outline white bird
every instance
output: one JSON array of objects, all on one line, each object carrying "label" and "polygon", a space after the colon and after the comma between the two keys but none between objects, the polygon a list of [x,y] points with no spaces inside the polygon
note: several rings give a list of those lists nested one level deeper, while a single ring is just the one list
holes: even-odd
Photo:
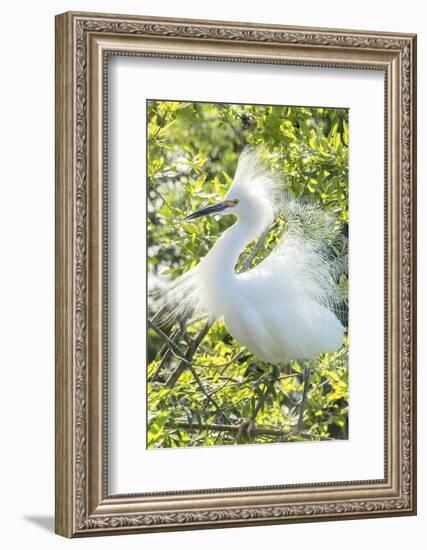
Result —
[{"label": "white bird", "polygon": [[[169,312],[169,320],[183,318],[196,313],[208,314],[211,319],[223,319],[229,332],[238,343],[244,346],[262,361],[278,365],[286,364],[291,361],[315,358],[318,354],[336,351],[343,345],[344,328],[332,309],[336,296],[336,272],[342,264],[327,259],[325,236],[328,232],[336,230],[335,220],[318,207],[302,205],[296,201],[284,200],[280,195],[277,178],[261,162],[260,150],[246,147],[241,154],[233,181],[223,201],[190,214],[186,219],[192,220],[202,216],[215,214],[236,216],[237,221],[223,233],[210,250],[197,265],[162,289],[163,301],[159,309]],[[243,273],[236,273],[236,265],[243,249],[270,226],[277,216],[281,208],[284,213],[286,227],[282,238],[270,255],[253,268]]]}]

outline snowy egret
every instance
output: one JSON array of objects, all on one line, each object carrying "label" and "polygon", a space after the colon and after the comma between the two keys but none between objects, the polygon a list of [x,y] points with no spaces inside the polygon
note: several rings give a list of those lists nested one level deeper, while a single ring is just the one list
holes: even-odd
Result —
[{"label": "snowy egret", "polygon": [[[314,359],[318,354],[336,351],[343,345],[344,328],[333,309],[336,298],[336,273],[343,264],[329,259],[326,254],[327,242],[326,236],[336,225],[321,208],[306,205],[281,197],[278,178],[262,164],[260,150],[247,147],[241,153],[233,181],[223,201],[203,208],[187,216],[186,220],[193,220],[206,215],[234,215],[238,220],[223,233],[210,250],[197,265],[162,289],[163,301],[161,309],[168,310],[169,320],[183,318],[195,313],[205,313],[212,319],[223,319],[231,336],[261,360],[273,364],[282,365],[294,360]],[[236,265],[243,249],[269,227],[278,215],[283,208],[286,225],[283,236],[269,256],[246,272],[236,274]]]}]

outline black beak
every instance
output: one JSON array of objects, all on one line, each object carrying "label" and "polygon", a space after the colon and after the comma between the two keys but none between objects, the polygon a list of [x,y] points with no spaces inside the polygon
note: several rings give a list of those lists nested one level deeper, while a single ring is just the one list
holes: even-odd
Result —
[{"label": "black beak", "polygon": [[223,211],[230,206],[229,201],[223,201],[218,203],[199,210],[189,215],[184,219],[187,221],[192,220],[200,217],[212,214],[219,213]]}]

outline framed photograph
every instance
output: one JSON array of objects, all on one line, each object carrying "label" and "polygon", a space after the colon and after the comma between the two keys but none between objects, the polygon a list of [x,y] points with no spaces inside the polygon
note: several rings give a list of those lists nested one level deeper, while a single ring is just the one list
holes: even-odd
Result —
[{"label": "framed photograph", "polygon": [[56,17],[56,533],[70,537],[408,515],[416,514],[416,244],[415,191],[416,37],[411,34],[326,29],[69,12]]}]

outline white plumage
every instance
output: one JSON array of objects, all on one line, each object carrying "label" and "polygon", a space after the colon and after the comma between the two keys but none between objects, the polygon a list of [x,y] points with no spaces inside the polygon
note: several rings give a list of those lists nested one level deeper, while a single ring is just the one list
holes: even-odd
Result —
[{"label": "white plumage", "polygon": [[[209,315],[213,319],[223,319],[231,335],[261,360],[275,364],[285,364],[292,360],[313,358],[320,353],[332,352],[340,348],[343,342],[344,328],[332,309],[337,299],[335,278],[345,264],[345,259],[327,259],[328,237],[337,233],[335,220],[320,208],[313,205],[304,205],[281,196],[277,177],[264,167],[257,149],[245,148],[241,154],[234,179],[223,202],[190,215],[189,219],[212,213],[232,214],[237,217],[237,222],[224,232],[197,266],[163,288],[159,308],[162,319],[177,319],[201,313]],[[243,273],[236,273],[236,265],[242,250],[270,225],[282,210],[286,225],[282,239],[268,257],[253,268]]]}]

